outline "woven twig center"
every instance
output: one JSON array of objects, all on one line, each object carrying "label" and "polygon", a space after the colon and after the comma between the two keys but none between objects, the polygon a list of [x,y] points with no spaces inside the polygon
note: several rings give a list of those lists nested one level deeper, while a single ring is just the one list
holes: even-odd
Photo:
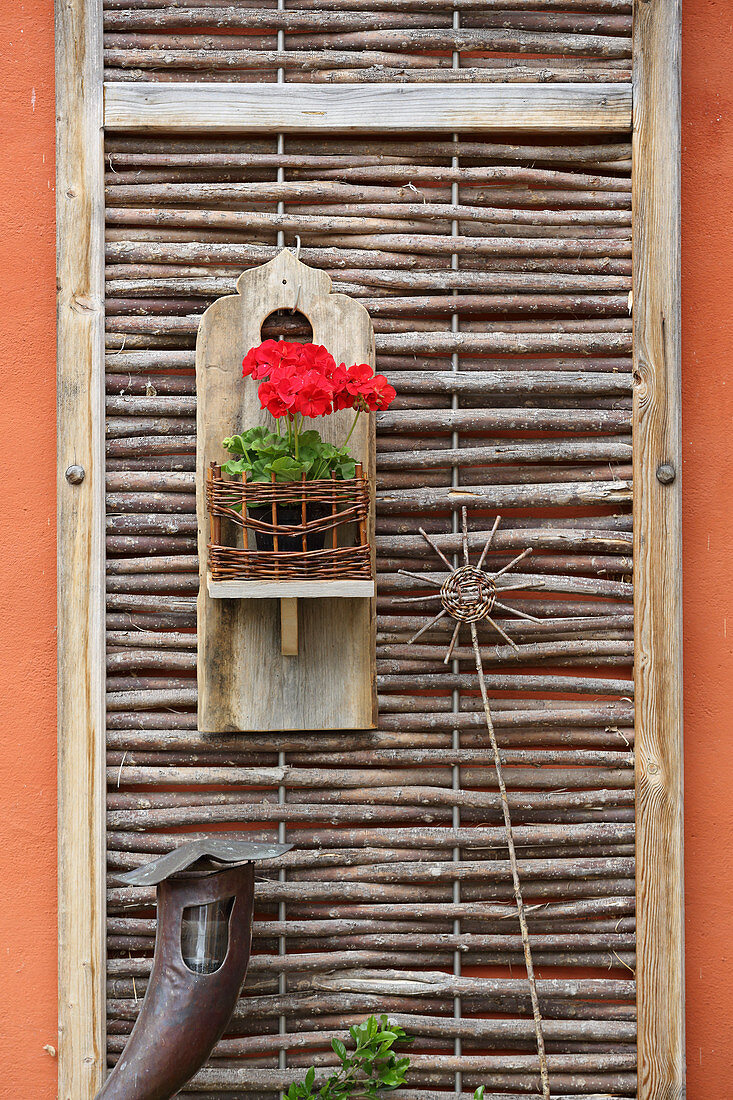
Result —
[{"label": "woven twig center", "polygon": [[464,566],[449,574],[441,588],[440,594],[443,607],[455,619],[466,623],[478,621],[487,617],[494,607],[497,589],[491,577],[482,571],[471,566]]}]

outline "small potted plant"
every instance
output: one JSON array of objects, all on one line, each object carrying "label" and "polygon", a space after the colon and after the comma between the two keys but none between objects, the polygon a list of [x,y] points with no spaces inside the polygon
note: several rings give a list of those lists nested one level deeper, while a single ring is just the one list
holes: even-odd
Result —
[{"label": "small potted plant", "polygon": [[[272,426],[256,425],[223,440],[223,446],[231,456],[210,479],[210,512],[236,521],[237,512],[245,529],[245,556],[238,559],[244,570],[256,567],[259,576],[267,566],[259,555],[270,552],[278,572],[305,569],[310,576],[319,568],[336,577],[337,561],[313,556],[339,552],[336,530],[356,521],[363,532],[369,492],[360,466],[351,455],[347,446],[361,414],[387,408],[397,394],[393,387],[367,364],[339,365],[323,345],[267,340],[249,351],[243,361],[243,376],[257,381],[260,406],[272,416]],[[319,419],[343,410],[354,410],[353,420],[339,446],[323,440],[313,424]],[[252,539],[257,560],[246,558]],[[220,559],[214,531],[214,565]],[[350,558],[342,554],[338,560],[349,569]],[[330,551],[323,549],[328,533],[331,537]],[[219,480],[225,475],[232,481]],[[239,496],[232,487],[236,482]]]}]

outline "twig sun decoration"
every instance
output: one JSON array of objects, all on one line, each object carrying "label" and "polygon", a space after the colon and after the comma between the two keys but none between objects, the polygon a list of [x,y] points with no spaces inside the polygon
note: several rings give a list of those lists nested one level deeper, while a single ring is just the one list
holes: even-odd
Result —
[{"label": "twig sun decoration", "polygon": [[[453,653],[463,623],[469,627],[488,734],[493,754],[505,825],[515,901],[517,909],[535,1027],[543,1100],[550,1100],[549,1078],[542,1023],[514,841],[511,818],[501,760],[490,709],[476,624],[484,619],[517,651],[519,646],[492,617],[493,610],[498,609],[526,620],[540,622],[538,618],[502,602],[497,598],[502,592],[541,588],[543,582],[496,583],[532,552],[529,547],[496,572],[487,571],[482,568],[500,521],[497,516],[476,566],[470,565],[466,509],[462,508],[462,542],[463,565],[454,567],[433,539],[420,527],[419,532],[448,568],[448,574],[434,595],[402,598],[394,602],[411,603],[439,600],[442,606],[440,611],[408,640],[410,645],[448,615],[455,620],[455,627],[444,660],[447,665]],[[400,569],[400,574],[425,584],[425,576]]]}]

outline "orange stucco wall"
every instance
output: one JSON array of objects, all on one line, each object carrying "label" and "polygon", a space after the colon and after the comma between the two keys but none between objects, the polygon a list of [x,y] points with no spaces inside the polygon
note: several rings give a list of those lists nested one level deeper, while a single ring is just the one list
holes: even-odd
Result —
[{"label": "orange stucco wall", "polygon": [[56,1095],[56,1061],[43,1045],[56,1046],[56,848],[55,447],[55,267],[53,0],[10,0],[0,5],[0,449],[2,456],[2,531],[0,539],[0,957],[0,1096],[5,1100],[49,1100]]},{"label": "orange stucco wall", "polygon": [[[50,1100],[55,1094],[55,1060],[43,1047],[56,1044],[55,813],[55,466],[53,25],[52,0],[19,0],[2,4],[0,14],[0,282],[0,360],[3,536],[0,540],[0,660],[2,664],[0,726],[0,1095],[3,1100]],[[726,449],[733,444],[733,381],[730,365],[733,336],[733,22],[729,0],[684,0],[684,88],[683,219],[685,624],[687,1040],[690,1100],[733,1097],[733,946],[733,715],[733,556],[730,552],[733,487]]]},{"label": "orange stucco wall", "polygon": [[730,942],[733,923],[733,574],[732,535],[733,485],[725,459],[733,443],[733,173],[733,11],[729,0],[683,0],[683,515],[685,667],[685,815],[687,1055],[690,1100],[733,1097],[733,949]]}]

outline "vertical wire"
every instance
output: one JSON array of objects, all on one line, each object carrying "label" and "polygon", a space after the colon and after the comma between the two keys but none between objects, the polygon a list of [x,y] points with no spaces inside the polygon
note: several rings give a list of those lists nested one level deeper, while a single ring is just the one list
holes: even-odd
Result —
[{"label": "vertical wire", "polygon": [[[452,766],[452,789],[457,792],[461,787],[461,771],[459,763]],[[461,975],[461,951],[456,947],[453,953],[453,973],[457,978]],[[460,807],[456,803],[452,810],[452,825],[454,830],[459,830],[461,823]],[[454,460],[451,473],[451,483],[454,490],[459,485],[459,464]],[[462,1018],[461,996],[455,996],[453,1004],[454,1019],[458,1021]],[[453,886],[453,901],[457,906],[461,900],[460,878],[456,877]],[[452,693],[452,711],[456,715],[460,709],[460,692],[455,688]],[[454,1088],[456,1095],[461,1096],[463,1085],[461,1070],[456,1070]],[[457,206],[459,199],[458,182],[454,180],[451,184],[451,203]],[[452,732],[452,746],[454,751],[460,750],[460,731],[456,727]],[[462,1052],[461,1035],[455,1035],[454,1040],[454,1056],[460,1059]],[[451,370],[456,373],[459,369],[459,357],[456,351],[451,354]],[[458,332],[458,313],[454,310],[451,315],[451,332]],[[453,923],[453,933],[457,938],[461,933],[461,919],[455,916]],[[454,49],[452,56],[452,69],[457,70],[460,66],[460,54]],[[458,432],[453,430],[451,437],[451,446],[454,451],[460,446]],[[460,27],[459,10],[453,9],[453,29],[457,31]],[[459,222],[455,217],[451,224],[451,237],[457,237],[459,232]],[[461,849],[457,844],[452,853],[454,863],[461,863]],[[454,252],[451,256],[451,270],[458,270],[458,255]],[[450,405],[453,410],[458,408],[458,394],[453,392]],[[452,526],[454,534],[458,532],[458,515],[454,510]],[[450,165],[456,170],[459,166],[459,156],[453,155]],[[457,676],[459,672],[459,661],[455,658],[452,662],[452,670]],[[454,569],[458,564],[457,555],[453,556]],[[457,143],[459,134],[453,133],[453,142]],[[458,291],[454,287],[453,296],[457,297]]]},{"label": "vertical wire", "polygon": [[[283,968],[278,975],[278,991],[280,998],[284,999],[286,992],[286,974]],[[287,1052],[282,1045],[278,1052],[278,1066],[281,1071],[287,1068]],[[282,844],[286,843],[286,822],[281,818],[278,823],[278,842]],[[286,937],[282,932],[278,938],[278,957],[283,958],[286,954]],[[285,31],[281,28],[277,32],[277,49],[281,54],[285,49]],[[282,899],[278,905],[278,919],[282,926],[286,920],[286,903]],[[286,1015],[280,1014],[278,1018],[278,1033],[282,1038],[286,1033]],[[286,801],[286,786],[281,783],[278,788],[278,806],[284,806]],[[277,134],[277,152],[281,157],[284,153],[285,140],[283,132]],[[284,229],[277,229],[277,248],[282,249],[285,244]],[[278,754],[278,766],[283,770],[286,766],[286,753],[281,750]],[[285,178],[285,168],[280,164],[277,169],[277,183],[283,183]],[[280,66],[277,70],[277,84],[285,83],[285,68]],[[277,212],[281,216],[285,211],[285,204],[283,199],[278,199]],[[279,882],[286,882],[286,870],[281,868],[278,874]],[[277,11],[285,11],[285,0],[277,0]],[[283,1089],[280,1096],[284,1095]]]}]

